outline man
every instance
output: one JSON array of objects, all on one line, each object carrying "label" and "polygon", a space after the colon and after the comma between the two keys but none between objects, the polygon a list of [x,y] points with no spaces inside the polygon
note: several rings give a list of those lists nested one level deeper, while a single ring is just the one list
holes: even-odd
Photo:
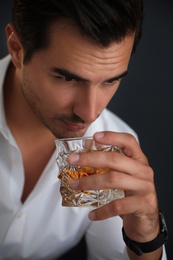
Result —
[{"label": "man", "polygon": [[[140,39],[142,20],[142,4],[140,0],[99,1],[95,0],[49,0],[14,0],[13,23],[6,26],[7,43],[10,55],[2,60],[0,66],[1,103],[0,122],[0,183],[1,187],[0,206],[0,255],[2,259],[57,259],[79,242],[81,238],[85,236],[87,247],[87,259],[154,259],[166,259],[166,254],[163,246],[167,238],[165,227],[159,214],[157,196],[154,183],[153,171],[150,166],[138,143],[136,133],[120,119],[105,108],[116,92],[123,77],[127,74],[129,59]],[[97,166],[111,169],[107,174],[95,175],[75,181],[70,184],[73,189],[90,189],[119,188],[125,190],[125,198],[114,201],[100,208],[95,209],[62,207],[59,190],[58,169],[56,163],[55,139],[65,137],[84,136],[93,135],[95,140],[101,143],[122,146],[124,157],[116,153],[88,154],[90,153],[70,155],[68,159],[71,164]]]}]

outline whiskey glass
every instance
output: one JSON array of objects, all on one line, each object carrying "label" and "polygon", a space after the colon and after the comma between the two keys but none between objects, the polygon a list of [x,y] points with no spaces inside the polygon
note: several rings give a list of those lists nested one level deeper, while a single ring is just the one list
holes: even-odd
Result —
[{"label": "whiskey glass", "polygon": [[124,194],[123,190],[116,189],[116,188],[112,189],[92,190],[72,190],[69,185],[69,181],[72,179],[82,178],[90,175],[97,174],[103,174],[110,170],[107,168],[98,168],[86,166],[77,166],[69,164],[66,159],[68,155],[72,153],[89,152],[96,152],[100,151],[105,152],[117,152],[123,155],[122,149],[117,146],[108,145],[104,145],[94,141],[92,137],[79,137],[77,138],[67,138],[59,139],[55,140],[57,156],[56,157],[57,164],[59,168],[59,173],[58,177],[60,180],[60,191],[62,198],[62,206],[76,207],[89,206],[96,207],[100,207],[107,203],[111,202],[113,200],[123,198]]}]

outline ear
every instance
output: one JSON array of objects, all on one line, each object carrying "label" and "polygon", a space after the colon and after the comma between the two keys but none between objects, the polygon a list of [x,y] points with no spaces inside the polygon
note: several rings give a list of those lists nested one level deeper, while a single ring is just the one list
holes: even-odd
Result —
[{"label": "ear", "polygon": [[11,56],[12,61],[15,67],[20,68],[22,67],[23,61],[24,51],[22,46],[18,35],[12,24],[8,24],[6,27],[6,31],[7,43],[8,49]]}]

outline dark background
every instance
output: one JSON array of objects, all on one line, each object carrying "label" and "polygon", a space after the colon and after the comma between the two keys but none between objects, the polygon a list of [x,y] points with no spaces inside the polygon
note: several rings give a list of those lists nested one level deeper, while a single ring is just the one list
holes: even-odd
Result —
[{"label": "dark background", "polygon": [[[169,260],[173,259],[173,212],[172,208],[173,204],[173,155],[172,151],[173,141],[173,125],[172,121],[173,117],[173,0],[144,0],[145,19],[143,29],[143,36],[135,54],[133,55],[130,63],[128,76],[123,80],[117,93],[110,103],[108,107],[128,123],[138,134],[141,146],[155,172],[155,182],[159,200],[159,204],[165,215],[166,220],[169,233],[169,238],[166,247]],[[5,36],[5,25],[11,20],[10,13],[12,0],[0,0],[0,58],[7,54],[7,50]]]}]

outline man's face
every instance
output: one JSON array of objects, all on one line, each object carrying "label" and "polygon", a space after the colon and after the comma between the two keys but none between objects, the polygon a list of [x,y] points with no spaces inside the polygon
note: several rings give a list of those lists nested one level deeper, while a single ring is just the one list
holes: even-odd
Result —
[{"label": "man's face", "polygon": [[134,36],[127,36],[120,44],[114,43],[109,48],[102,48],[97,46],[80,34],[78,30],[71,24],[63,21],[55,24],[51,27],[50,36],[50,44],[47,49],[36,52],[29,63],[23,66],[21,73],[21,85],[23,94],[29,105],[32,110],[43,124],[58,138],[82,136],[85,132],[90,124],[95,121],[102,111],[107,105],[117,90],[122,76],[126,73],[133,45]]}]

